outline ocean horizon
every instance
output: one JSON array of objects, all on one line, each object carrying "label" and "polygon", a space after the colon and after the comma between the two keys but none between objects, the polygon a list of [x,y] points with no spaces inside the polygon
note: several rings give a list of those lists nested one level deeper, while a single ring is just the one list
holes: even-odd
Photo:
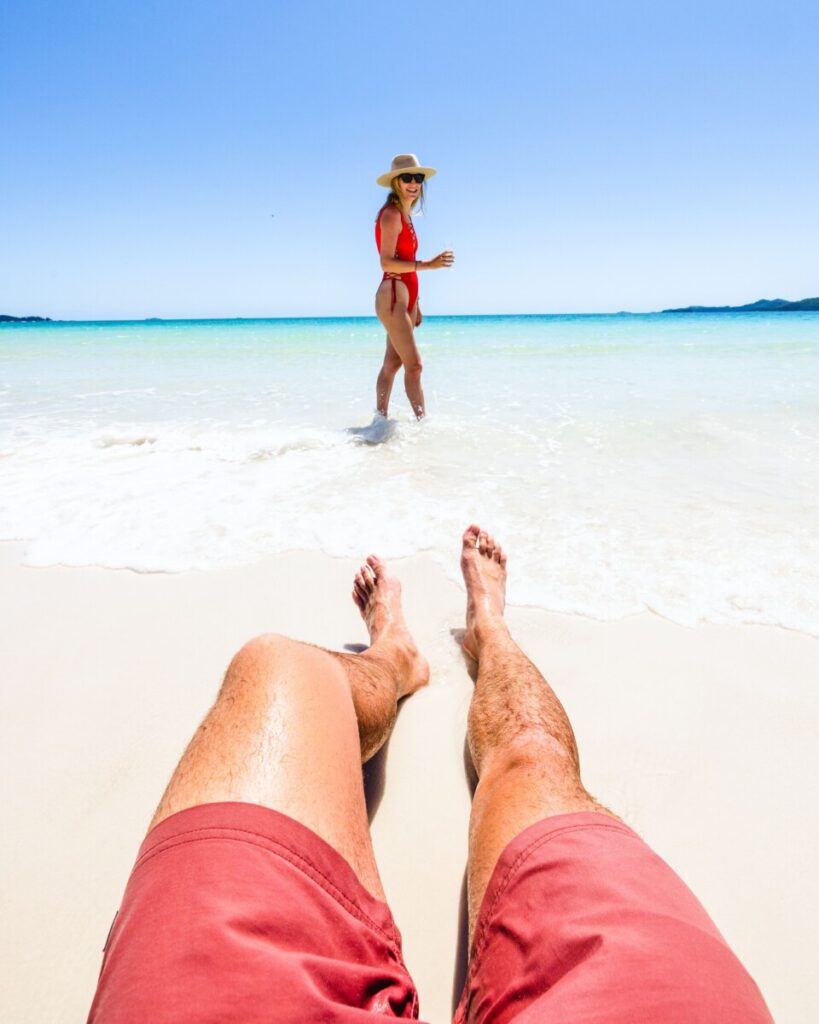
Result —
[{"label": "ocean horizon", "polygon": [[426,553],[457,579],[457,541],[465,523],[477,520],[493,530],[511,552],[510,602],[610,620],[650,610],[679,623],[761,623],[819,634],[816,495],[819,491],[819,313],[623,313],[451,315],[427,317],[418,334],[429,417],[416,424],[397,377],[388,424],[373,420],[375,378],[383,353],[384,331],[374,317],[294,317],[5,323],[0,337],[0,539],[23,541],[28,565],[92,565],[148,572],[173,572],[239,565],[292,549],[358,558],[372,550],[389,559]]},{"label": "ocean horizon", "polygon": [[[95,326],[137,324],[265,323],[335,321],[378,321],[375,314],[325,315],[302,315],[201,317],[197,316],[163,317],[155,316],[87,319],[39,317],[15,317],[9,321],[0,320],[0,327]],[[790,316],[817,316],[818,310],[778,310],[762,311],[758,309],[725,307],[712,311],[701,311],[693,306],[691,309],[675,309],[648,311],[562,312],[465,314],[461,313],[424,315],[424,321],[538,319],[656,317],[689,317],[711,315],[726,317],[734,314],[752,317],[786,314]]]}]

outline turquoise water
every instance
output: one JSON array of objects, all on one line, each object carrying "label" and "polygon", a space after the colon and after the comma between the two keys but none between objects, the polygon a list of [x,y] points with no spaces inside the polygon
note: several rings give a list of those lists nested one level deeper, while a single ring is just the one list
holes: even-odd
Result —
[{"label": "turquoise water", "polygon": [[819,313],[428,318],[419,331],[429,418],[415,424],[398,379],[382,444],[364,444],[351,430],[372,421],[375,377],[383,351],[383,330],[373,319],[270,320],[11,325],[0,330],[0,539],[24,539],[29,564],[98,565],[162,572],[245,563],[283,550],[310,549],[358,557],[372,549],[389,558],[425,551],[455,574],[458,535],[467,520],[484,522],[506,542],[513,562],[510,600],[609,619],[650,608],[678,622],[764,622],[819,633],[817,525],[819,478]]}]

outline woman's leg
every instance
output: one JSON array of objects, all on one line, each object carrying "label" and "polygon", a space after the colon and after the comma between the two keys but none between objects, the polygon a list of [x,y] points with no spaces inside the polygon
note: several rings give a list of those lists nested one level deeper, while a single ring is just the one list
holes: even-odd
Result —
[{"label": "woman's leg", "polygon": [[387,417],[390,398],[395,376],[402,365],[401,358],[387,335],[386,344],[386,349],[383,364],[378,376],[376,388],[377,410],[382,416]]},{"label": "woman's leg", "polygon": [[390,343],[398,355],[404,368],[405,382],[405,390],[416,417],[420,420],[425,414],[425,405],[421,383],[422,363],[414,338],[413,321],[407,306],[409,295],[406,285],[400,281],[395,282],[395,301],[393,306],[392,295],[392,280],[383,281],[376,294],[376,313],[387,331]]}]

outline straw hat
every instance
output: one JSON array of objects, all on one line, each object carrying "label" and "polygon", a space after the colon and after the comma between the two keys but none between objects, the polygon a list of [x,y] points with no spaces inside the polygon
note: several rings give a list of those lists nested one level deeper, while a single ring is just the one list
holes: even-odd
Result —
[{"label": "straw hat", "polygon": [[399,154],[393,157],[390,171],[383,174],[377,178],[377,184],[387,188],[391,187],[392,178],[403,173],[423,173],[428,179],[436,174],[435,168],[421,166],[415,154]]}]

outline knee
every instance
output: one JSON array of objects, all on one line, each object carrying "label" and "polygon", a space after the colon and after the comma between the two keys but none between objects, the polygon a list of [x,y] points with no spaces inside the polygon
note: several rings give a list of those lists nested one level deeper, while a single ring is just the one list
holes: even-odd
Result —
[{"label": "knee", "polygon": [[275,633],[267,633],[255,637],[245,643],[234,656],[229,666],[226,679],[233,678],[248,679],[262,674],[267,675],[271,666],[282,661],[293,642],[286,637]]},{"label": "knee", "polygon": [[529,728],[512,737],[499,738],[497,743],[482,743],[480,751],[473,751],[473,758],[482,780],[518,774],[528,778],[546,774],[553,778],[579,781],[579,768],[576,750],[573,744],[564,743],[547,729]]},{"label": "knee", "polygon": [[422,363],[420,357],[413,357],[404,364],[405,378],[419,379],[422,373]]},{"label": "knee", "polygon": [[396,375],[402,364],[400,359],[397,355],[394,357],[385,357],[381,372],[392,379]]},{"label": "knee", "polygon": [[479,821],[485,815],[496,817],[498,821],[522,821],[517,830],[522,831],[526,824],[555,815],[582,812],[596,812],[611,813],[590,795],[583,785],[577,762],[570,749],[553,738],[549,740],[526,740],[488,751],[483,758],[473,802],[473,812]]}]

